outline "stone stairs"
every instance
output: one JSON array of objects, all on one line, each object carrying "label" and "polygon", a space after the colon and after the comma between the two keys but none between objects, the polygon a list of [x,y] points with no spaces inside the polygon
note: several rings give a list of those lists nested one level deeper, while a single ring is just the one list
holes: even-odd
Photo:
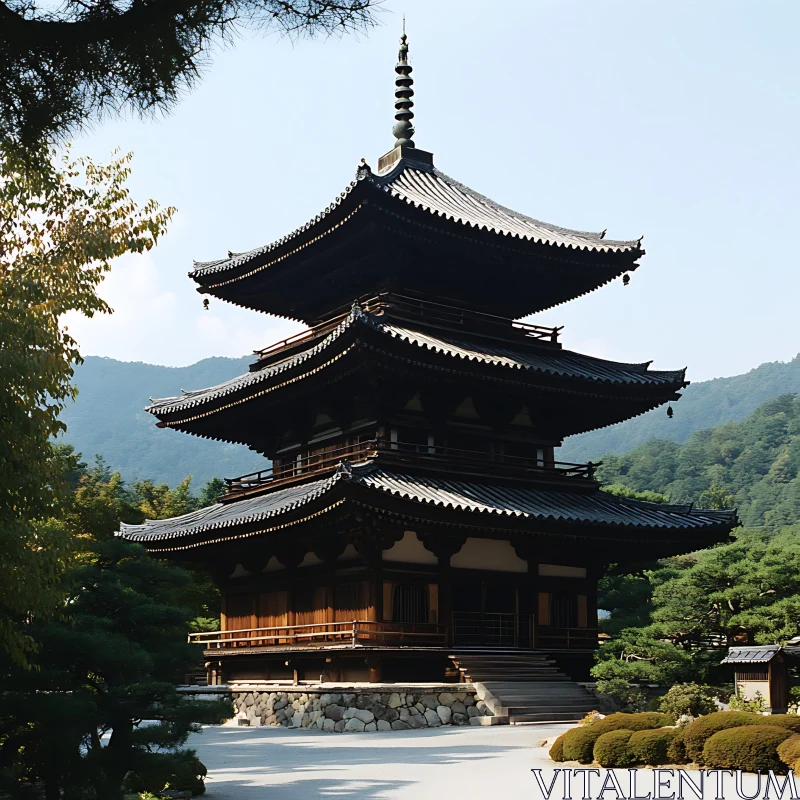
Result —
[{"label": "stone stairs", "polygon": [[553,660],[541,652],[493,649],[456,650],[450,656],[466,682],[473,683],[496,719],[490,724],[503,724],[573,722],[580,720],[597,705],[589,692],[560,671]]}]

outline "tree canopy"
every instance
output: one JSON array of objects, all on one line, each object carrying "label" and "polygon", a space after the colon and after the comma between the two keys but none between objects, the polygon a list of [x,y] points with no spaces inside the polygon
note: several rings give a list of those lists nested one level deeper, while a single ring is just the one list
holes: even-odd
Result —
[{"label": "tree canopy", "polygon": [[37,143],[60,138],[101,115],[126,110],[142,113],[168,110],[184,91],[193,86],[208,61],[214,41],[230,40],[244,27],[276,30],[293,35],[331,34],[365,28],[372,23],[375,0],[67,0],[61,3],[38,3],[33,0],[0,0],[0,112],[5,128],[1,137],[26,149]]},{"label": "tree canopy", "polygon": [[693,434],[684,444],[661,440],[653,440],[621,456],[605,455],[598,476],[610,484],[638,491],[651,490],[667,496],[670,502],[691,502],[701,506],[715,508],[737,508],[743,524],[750,526],[764,525],[774,528],[800,522],[800,398],[793,394],[783,394],[764,403],[746,420],[736,423],[731,422]]},{"label": "tree canopy", "polygon": [[164,232],[174,209],[161,209],[152,199],[140,208],[133,200],[125,184],[130,172],[130,155],[116,157],[109,165],[99,165],[88,159],[71,160],[68,153],[59,167],[51,166],[52,153],[45,148],[35,165],[16,158],[12,152],[0,152],[0,360],[4,380],[0,384],[0,562],[5,580],[0,605],[0,647],[17,660],[24,658],[25,642],[13,635],[15,617],[43,612],[58,602],[56,587],[67,541],[57,527],[46,522],[52,515],[64,483],[64,474],[53,455],[52,438],[65,429],[58,416],[66,403],[74,398],[73,366],[81,361],[77,344],[62,323],[63,315],[73,310],[90,317],[111,310],[95,291],[114,258],[122,254],[149,250]]}]

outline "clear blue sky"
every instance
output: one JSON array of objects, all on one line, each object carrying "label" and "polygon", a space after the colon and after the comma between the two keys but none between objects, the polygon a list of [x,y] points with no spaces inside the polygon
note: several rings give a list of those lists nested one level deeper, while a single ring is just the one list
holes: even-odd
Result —
[{"label": "clear blue sky", "polygon": [[654,368],[690,367],[689,378],[697,380],[743,372],[765,361],[789,359],[800,350],[800,276],[797,241],[800,212],[800,48],[800,4],[794,0],[685,0],[669,2],[650,0],[532,0],[495,2],[386,0],[376,28],[364,36],[296,43],[274,36],[251,36],[217,52],[200,85],[164,119],[105,121],[75,141],[75,151],[104,159],[115,146],[135,152],[132,186],[138,200],[153,197],[180,210],[169,234],[149,256],[122,259],[103,290],[118,312],[111,318],[69,322],[87,354],[181,366],[211,355],[240,355],[291,333],[296,326],[214,301],[207,313],[186,274],[193,258],[205,260],[264,244],[293,230],[328,204],[352,178],[362,155],[372,164],[391,146],[394,65],[403,11],[406,15],[415,80],[417,145],[434,152],[437,167],[506,206],[565,227],[608,231],[611,238],[644,238],[647,255],[626,289],[618,282],[535,318],[545,324],[564,324],[566,346],[617,360],[655,360]]}]

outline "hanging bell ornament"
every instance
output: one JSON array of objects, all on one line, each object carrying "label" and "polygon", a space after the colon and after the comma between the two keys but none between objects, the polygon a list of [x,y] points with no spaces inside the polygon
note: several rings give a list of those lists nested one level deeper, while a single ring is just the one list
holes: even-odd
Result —
[{"label": "hanging bell ornament", "polygon": [[630,282],[630,275],[626,273],[623,276],[623,284],[624,286],[628,286]]},{"label": "hanging bell ornament", "polygon": [[203,301],[203,306],[204,310],[208,311],[209,309],[210,302],[208,298],[204,298]]},{"label": "hanging bell ornament", "polygon": [[672,405],[668,405],[667,412],[667,417],[671,420],[674,416],[674,411],[671,406]]}]

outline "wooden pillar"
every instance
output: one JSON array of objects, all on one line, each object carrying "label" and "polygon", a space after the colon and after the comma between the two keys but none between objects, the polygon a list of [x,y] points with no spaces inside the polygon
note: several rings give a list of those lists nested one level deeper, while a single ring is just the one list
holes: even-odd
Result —
[{"label": "wooden pillar", "polygon": [[519,613],[523,619],[529,619],[530,624],[529,629],[530,647],[535,649],[538,620],[538,591],[539,585],[538,572],[539,554],[534,542],[530,537],[521,537],[511,542],[518,557],[527,562],[527,574],[525,582],[520,592],[519,601]]},{"label": "wooden pillar", "polygon": [[450,563],[452,555],[447,552],[438,557],[438,572],[439,590],[438,594],[439,606],[439,624],[444,626],[446,644],[449,648],[453,646],[453,619],[452,596],[452,571]]},{"label": "wooden pillar", "polygon": [[376,655],[371,655],[366,658],[366,663],[369,669],[369,683],[380,683],[382,679],[382,668],[381,659]]}]

